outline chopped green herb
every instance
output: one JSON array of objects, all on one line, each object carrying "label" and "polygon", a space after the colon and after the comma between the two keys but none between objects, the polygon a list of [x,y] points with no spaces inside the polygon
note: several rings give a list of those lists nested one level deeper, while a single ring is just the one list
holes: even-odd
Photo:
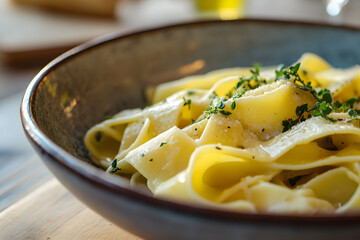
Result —
[{"label": "chopped green herb", "polygon": [[328,115],[332,112],[333,112],[333,110],[330,103],[328,103],[325,101],[321,102],[316,102],[316,105],[311,109],[308,111],[314,111],[310,114],[315,117],[318,116],[320,116],[327,120],[332,121],[330,122],[335,122],[338,120],[329,117]]},{"label": "chopped green herb", "polygon": [[293,126],[300,122],[305,120],[304,113],[306,112],[312,114],[307,117],[315,117],[319,116],[332,122],[336,122],[337,120],[328,116],[333,112],[348,112],[349,116],[352,118],[347,121],[359,119],[359,111],[352,109],[354,105],[357,100],[356,98],[352,98],[348,100],[343,104],[338,101],[333,102],[332,93],[327,89],[322,89],[318,91],[311,86],[311,82],[305,83],[300,77],[297,72],[301,64],[299,63],[295,65],[288,68],[284,68],[275,71],[276,77],[278,79],[283,79],[292,80],[296,84],[297,84],[299,89],[310,92],[316,100],[315,106],[309,109],[303,105],[296,108],[296,114],[298,118],[294,120],[290,119],[282,121],[283,128],[283,132],[287,131]]},{"label": "chopped green herb", "polygon": [[117,159],[114,159],[111,164],[112,168],[116,168],[117,164]]},{"label": "chopped green herb", "polygon": [[226,103],[230,100],[232,101],[230,109],[233,110],[236,108],[236,104],[235,99],[243,96],[246,91],[259,87],[262,84],[267,82],[260,77],[260,64],[255,64],[253,69],[249,70],[252,74],[249,78],[240,77],[235,87],[226,94],[226,98],[219,98],[215,91],[210,96],[211,101],[209,106],[204,110],[205,117],[197,121],[198,122],[205,119],[209,119],[213,115],[219,113],[226,116],[231,114],[233,114],[229,111],[224,110],[226,106]]},{"label": "chopped green herb", "polygon": [[322,89],[317,93],[321,100],[321,101],[325,101],[327,103],[331,104],[333,100],[332,101],[332,96],[330,91],[327,89]]},{"label": "chopped green herb", "polygon": [[209,118],[209,117],[206,116],[200,119],[196,120],[194,120],[192,118],[192,124],[197,123]]},{"label": "chopped green herb", "polygon": [[275,70],[275,72],[276,76],[275,81],[278,80],[283,76],[283,72],[278,70]]},{"label": "chopped green herb", "polygon": [[283,70],[285,67],[285,65],[284,64],[280,64],[275,71],[275,77],[276,75],[275,80],[276,81],[277,81],[281,79],[282,79],[283,75],[284,75]]},{"label": "chopped green herb", "polygon": [[162,142],[160,145],[161,148],[163,146],[168,143],[166,142]]},{"label": "chopped green herb", "polygon": [[234,100],[231,105],[231,110],[234,110],[236,107],[236,102]]},{"label": "chopped green herb", "polygon": [[249,71],[253,74],[249,77],[240,77],[239,82],[237,83],[235,88],[237,89],[242,88],[246,90],[256,89],[257,88],[262,84],[266,83],[266,81],[260,77],[260,64],[254,64],[254,69],[252,69]]},{"label": "chopped green herb", "polygon": [[223,110],[221,110],[218,112],[226,116],[232,114],[231,112]]},{"label": "chopped green herb", "polygon": [[186,106],[187,105],[189,110],[190,110],[191,100],[191,98],[187,99],[186,100],[184,96],[183,99],[184,103],[183,106]]},{"label": "chopped green herb", "polygon": [[208,97],[213,100],[217,98],[218,98],[218,96],[216,92],[214,90],[211,95]]},{"label": "chopped green herb", "polygon": [[357,111],[353,110],[354,109],[349,109],[348,111],[348,115],[351,117],[356,117],[358,115]]},{"label": "chopped green herb", "polygon": [[357,100],[356,98],[351,98],[347,100],[340,108],[341,112],[346,112],[350,109],[353,108],[354,105]]},{"label": "chopped green herb", "polygon": [[342,106],[342,105],[339,101],[335,101],[333,104],[334,110],[337,110],[341,108]]},{"label": "chopped green herb", "polygon": [[255,63],[254,66],[254,70],[252,69],[249,71],[254,74],[252,75],[259,76],[260,72],[260,70],[261,64],[257,63]]},{"label": "chopped green herb", "polygon": [[300,122],[306,121],[305,120],[304,113],[308,112],[308,104],[304,104],[300,106],[297,106],[296,109],[296,113],[297,117],[295,120],[291,119],[285,120],[282,121],[283,131],[284,132],[286,132],[287,131]]},{"label": "chopped green herb", "polygon": [[206,108],[206,109],[204,113],[210,117],[210,115],[217,114],[219,111],[217,106],[209,106],[207,107]]},{"label": "chopped green herb", "polygon": [[107,172],[111,173],[115,173],[120,170],[122,169],[118,167],[117,166],[117,159],[116,158],[112,161],[111,165],[111,169]]},{"label": "chopped green herb", "polygon": [[234,99],[242,97],[242,95],[244,95],[247,90],[246,89],[242,89],[240,93],[236,90],[238,89],[233,89],[235,90],[235,94],[233,95],[232,99]]},{"label": "chopped green herb", "polygon": [[220,100],[218,106],[216,106],[220,109],[224,109],[226,105],[225,104],[223,100]]},{"label": "chopped green herb", "polygon": [[190,96],[196,94],[196,91],[191,91],[191,90],[186,93],[189,97]]},{"label": "chopped green herb", "polygon": [[283,131],[281,132],[285,132],[289,130],[299,122],[296,120],[289,119],[288,120],[284,120],[282,121]]},{"label": "chopped green herb", "polygon": [[139,155],[141,156],[139,157],[144,157],[146,155],[143,153]]},{"label": "chopped green herb", "polygon": [[231,90],[225,95],[229,100],[233,95],[232,90]]},{"label": "chopped green herb", "polygon": [[350,109],[349,108],[348,112],[347,112],[350,117],[350,119],[346,120],[346,122],[350,122],[354,120],[360,120],[360,114],[359,116],[360,110]]},{"label": "chopped green herb", "polygon": [[296,110],[296,114],[299,118],[299,119],[303,117],[303,115],[307,110],[308,112],[308,104],[304,104],[302,105],[297,107]]}]

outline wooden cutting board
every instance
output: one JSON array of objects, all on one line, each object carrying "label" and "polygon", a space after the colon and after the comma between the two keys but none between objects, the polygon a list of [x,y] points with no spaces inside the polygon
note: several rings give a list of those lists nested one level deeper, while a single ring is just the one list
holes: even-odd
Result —
[{"label": "wooden cutting board", "polygon": [[51,11],[46,10],[30,6],[25,6],[13,4],[8,0],[0,0],[0,61],[10,65],[18,65],[40,61],[47,62],[70,48],[95,37],[119,30],[123,26],[115,18],[111,19],[102,18]]},{"label": "wooden cutting board", "polygon": [[31,193],[0,213],[0,239],[4,240],[21,239],[84,239],[90,240],[92,239],[133,240],[139,240],[141,239],[114,225],[89,209],[83,204],[76,199],[54,178],[53,178]]}]

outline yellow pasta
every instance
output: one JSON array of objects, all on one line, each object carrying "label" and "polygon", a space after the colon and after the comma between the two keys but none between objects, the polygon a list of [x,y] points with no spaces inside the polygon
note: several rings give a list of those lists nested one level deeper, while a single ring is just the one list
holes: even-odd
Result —
[{"label": "yellow pasta", "polygon": [[129,178],[133,186],[143,182],[156,197],[234,211],[291,214],[341,213],[360,210],[360,97],[360,67],[355,66],[348,69],[336,69],[316,54],[306,53],[293,66],[277,68],[267,68],[260,70],[259,66],[217,70],[204,75],[193,76],[160,85],[148,92],[149,101],[152,105],[144,109],[125,110],[91,128],[85,136],[84,142],[95,162],[112,174],[116,174]]}]

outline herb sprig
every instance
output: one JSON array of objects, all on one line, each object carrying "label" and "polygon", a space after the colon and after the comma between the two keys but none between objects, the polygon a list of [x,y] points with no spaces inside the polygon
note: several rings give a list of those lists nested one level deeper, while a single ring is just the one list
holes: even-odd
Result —
[{"label": "herb sprig", "polygon": [[285,132],[289,130],[289,129],[297,124],[306,120],[304,116],[304,115],[308,110],[308,104],[304,104],[300,106],[297,106],[296,111],[297,118],[294,120],[291,119],[285,120],[282,121],[283,128],[283,132]]},{"label": "herb sprig", "polygon": [[210,104],[204,112],[204,117],[197,121],[191,121],[194,123],[201,121],[205,119],[210,119],[211,116],[219,113],[225,116],[231,115],[233,113],[224,109],[227,103],[231,101],[230,109],[233,110],[236,108],[236,99],[242,97],[246,91],[258,88],[261,85],[266,83],[266,80],[260,77],[260,64],[255,64],[253,69],[249,71],[253,74],[249,77],[240,77],[234,88],[229,91],[225,96],[220,98],[214,91],[211,96],[210,95],[211,100]]},{"label": "herb sprig", "polygon": [[281,80],[281,79],[293,81],[297,86],[297,88],[302,90],[307,91],[312,94],[316,101],[315,106],[309,109],[308,104],[304,104],[296,108],[296,119],[289,119],[282,121],[283,131],[284,132],[288,131],[292,127],[301,122],[305,121],[305,113],[312,113],[307,116],[311,117],[311,116],[315,117],[319,116],[327,120],[332,122],[336,122],[337,120],[328,116],[334,112],[347,112],[350,117],[351,118],[345,121],[349,122],[355,120],[360,120],[359,113],[360,115],[360,111],[352,109],[354,105],[357,100],[356,98],[351,98],[342,104],[338,101],[333,102],[333,99],[331,93],[328,89],[322,89],[318,91],[313,87],[312,88],[311,82],[306,83],[302,80],[298,74],[298,71],[300,67],[300,63],[298,63],[285,69],[283,65],[279,70],[275,70],[275,74],[276,76],[275,81]]},{"label": "herb sprig", "polygon": [[215,97],[218,99],[213,99],[212,101],[212,105],[208,106],[204,112],[206,116],[205,118],[209,119],[211,116],[212,115],[219,113],[224,115],[226,116],[231,114],[231,112],[224,110],[224,109],[226,105],[226,99],[222,98]]},{"label": "herb sprig", "polygon": [[249,77],[240,77],[240,79],[236,86],[236,89],[242,88],[246,90],[250,90],[255,89],[259,87],[263,84],[266,84],[266,80],[260,77],[260,64],[256,63],[255,65],[254,63],[254,69],[252,69],[249,71],[253,74]]},{"label": "herb sprig", "polygon": [[360,120],[360,110],[354,109],[349,109],[347,112],[350,117],[350,118],[346,120],[346,122],[350,122],[354,120]]},{"label": "herb sprig", "polygon": [[110,166],[111,166],[111,168],[108,172],[113,174],[122,169],[118,167],[117,166],[117,159],[115,158],[112,162]]},{"label": "herb sprig", "polygon": [[[282,120],[283,132],[287,131],[297,124],[306,120],[307,118],[319,116],[329,121],[334,122],[339,121],[329,116],[330,114],[336,112],[347,112],[350,117],[346,122],[350,122],[354,120],[360,120],[360,110],[353,109],[355,102],[359,102],[360,99],[351,98],[343,103],[336,101],[334,102],[331,92],[327,89],[320,89],[319,91],[312,86],[310,82],[305,83],[298,74],[300,67],[300,62],[294,65],[286,68],[284,65],[280,65],[278,69],[275,70],[275,81],[284,80],[292,81],[300,90],[309,92],[316,100],[314,107],[309,108],[308,103],[298,106],[297,106],[295,111],[296,115],[295,119]],[[220,113],[226,116],[232,114],[232,112],[224,110],[227,103],[231,102],[230,109],[235,111],[236,105],[236,99],[242,97],[247,91],[255,89],[268,82],[260,76],[260,64],[255,64],[253,69],[249,71],[253,74],[249,77],[240,77],[235,87],[226,94],[225,97],[219,97],[215,92],[210,96],[211,100],[210,104],[204,112],[204,117],[197,121],[193,121],[193,123],[201,121],[205,119],[209,119],[212,115]],[[190,105],[191,100],[189,104],[184,97],[184,106]]]},{"label": "herb sprig", "polygon": [[189,111],[190,110],[191,104],[191,98],[187,99],[184,97],[183,98],[184,103],[183,106],[188,106]]}]

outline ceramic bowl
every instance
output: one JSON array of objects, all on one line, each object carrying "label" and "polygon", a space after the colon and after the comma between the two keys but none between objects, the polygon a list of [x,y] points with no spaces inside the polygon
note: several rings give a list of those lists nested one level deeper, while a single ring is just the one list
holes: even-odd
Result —
[{"label": "ceramic bowl", "polygon": [[145,106],[144,89],[148,86],[181,78],[188,75],[205,73],[211,70],[230,67],[251,66],[255,62],[261,62],[263,66],[282,63],[290,64],[297,60],[303,52],[312,52],[321,56],[337,67],[348,67],[360,63],[360,28],[296,22],[253,20],[246,20],[193,22],[124,34],[115,34],[97,39],[75,48],[59,57],[47,65],[32,81],[26,91],[21,108],[23,126],[30,141],[46,165],[68,190],[93,210],[128,231],[147,239],[310,239],[349,238],[360,239],[360,215],[300,216],[290,215],[248,214],[218,210],[158,199],[140,191],[130,189],[126,181],[116,176],[110,176],[91,162],[83,142],[84,135],[90,127],[122,109]]}]

